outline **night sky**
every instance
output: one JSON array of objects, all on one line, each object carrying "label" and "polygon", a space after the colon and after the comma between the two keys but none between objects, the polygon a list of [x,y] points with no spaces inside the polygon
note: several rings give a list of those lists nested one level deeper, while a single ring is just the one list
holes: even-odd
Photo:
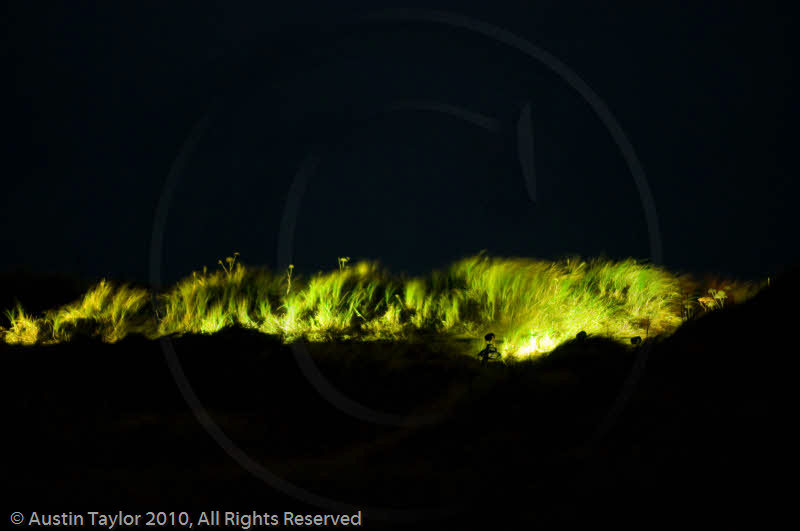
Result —
[{"label": "night sky", "polygon": [[[11,1],[6,109],[3,120],[7,133],[0,236],[0,270],[31,270],[148,281],[156,213],[176,160],[187,145],[194,145],[175,178],[163,227],[162,280],[168,283],[238,251],[244,263],[280,267],[281,222],[297,272],[336,269],[338,256],[377,259],[392,270],[420,274],[486,248],[491,255],[557,258],[567,255],[652,258],[645,206],[623,152],[582,93],[547,66],[498,38],[448,23],[466,17],[479,27],[491,26],[545,51],[575,74],[602,100],[636,153],[653,200],[665,266],[677,271],[714,272],[746,278],[770,274],[798,261],[794,199],[797,193],[796,123],[790,4],[665,2],[429,2],[404,5],[450,13],[438,21],[423,16],[362,18],[374,10],[399,4],[372,2],[158,2],[38,3]],[[519,120],[528,106],[531,121]],[[526,173],[519,160],[533,161]],[[204,133],[192,144],[192,131]]]}]

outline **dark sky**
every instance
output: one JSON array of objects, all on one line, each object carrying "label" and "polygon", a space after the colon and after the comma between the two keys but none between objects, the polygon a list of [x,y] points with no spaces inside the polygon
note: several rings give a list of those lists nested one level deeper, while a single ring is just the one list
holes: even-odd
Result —
[{"label": "dark sky", "polygon": [[[163,278],[167,283],[237,251],[246,263],[278,267],[282,218],[295,215],[291,258],[300,272],[336,268],[337,256],[377,259],[394,270],[420,273],[487,248],[491,254],[555,258],[565,255],[652,258],[645,206],[624,154],[597,113],[575,87],[547,66],[498,38],[439,21],[354,20],[382,6],[380,2],[157,2],[37,3],[10,2],[10,72],[4,119],[10,137],[3,175],[0,269],[26,268],[148,281],[155,213],[174,163],[199,119],[208,114],[208,124],[176,178],[163,230]],[[797,108],[790,31],[794,24],[789,2],[543,2],[413,2],[405,7],[439,10],[498,28],[547,52],[580,77],[604,103],[636,152],[653,199],[665,265],[678,271],[712,271],[745,277],[771,273],[798,261],[794,199],[798,192],[796,145]],[[295,175],[306,160],[316,160],[302,193],[287,202]],[[531,109],[528,131],[517,127],[524,106]],[[520,167],[520,153],[532,155],[533,169],[527,173]],[[535,203],[525,180],[535,178]]]}]

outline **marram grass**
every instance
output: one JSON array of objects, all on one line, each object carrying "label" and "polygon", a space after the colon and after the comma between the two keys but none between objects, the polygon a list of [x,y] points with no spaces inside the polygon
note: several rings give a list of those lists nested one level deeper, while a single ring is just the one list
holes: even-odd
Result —
[{"label": "marram grass", "polygon": [[[555,262],[522,258],[491,258],[481,254],[459,261],[423,277],[394,276],[374,262],[364,261],[349,265],[341,258],[337,270],[318,273],[307,279],[292,275],[292,266],[284,275],[242,265],[230,256],[218,271],[195,272],[156,297],[147,290],[101,281],[79,300],[36,317],[26,314],[21,305],[6,313],[10,327],[0,331],[5,343],[30,345],[68,342],[79,334],[97,336],[111,344],[133,333],[152,338],[189,333],[212,334],[234,325],[281,337],[286,343],[301,337],[309,341],[350,340],[409,340],[434,337],[474,338],[476,347],[489,330],[503,341],[500,349],[508,360],[545,354],[581,331],[625,341],[634,336],[652,336],[669,333],[680,325],[692,304],[707,311],[709,299],[722,305],[726,296],[722,289],[710,289],[710,297],[697,297],[697,284],[653,265],[630,259],[620,261],[567,259]],[[759,287],[738,285],[738,303],[755,293]],[[696,291],[693,296],[686,292],[688,284]]]}]

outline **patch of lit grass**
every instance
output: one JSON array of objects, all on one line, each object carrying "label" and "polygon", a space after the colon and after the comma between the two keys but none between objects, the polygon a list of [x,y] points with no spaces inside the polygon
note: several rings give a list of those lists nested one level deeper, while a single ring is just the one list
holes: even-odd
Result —
[{"label": "patch of lit grass", "polygon": [[83,298],[75,302],[45,313],[44,320],[48,323],[51,336],[49,340],[53,342],[69,341],[77,333],[94,336],[99,336],[105,341],[111,343],[121,340],[130,333],[145,334],[153,329],[150,315],[146,312],[150,295],[146,289],[130,287],[126,285],[117,286],[107,280],[102,280],[85,294]]},{"label": "patch of lit grass", "polygon": [[6,343],[13,344],[31,345],[36,344],[40,334],[41,325],[41,321],[28,314],[23,309],[19,302],[14,309],[5,312],[10,324],[10,328],[5,331],[3,338]]},{"label": "patch of lit grass", "polygon": [[[481,253],[419,278],[393,275],[374,262],[365,261],[349,264],[349,258],[338,258],[338,269],[309,276],[293,275],[293,265],[282,275],[242,265],[236,254],[219,261],[221,268],[211,273],[204,267],[157,295],[157,312],[152,306],[152,296],[147,290],[101,281],[80,300],[48,312],[38,319],[23,312],[20,306],[6,314],[11,325],[3,337],[7,343],[67,342],[78,333],[100,336],[106,342],[115,342],[134,332],[150,338],[187,333],[213,334],[229,326],[239,326],[278,336],[287,342],[301,337],[313,342],[349,338],[367,341],[409,339],[415,337],[475,337],[475,352],[481,348],[483,334],[492,330],[502,342],[501,349],[506,360],[522,359],[545,354],[581,331],[625,341],[634,336],[652,336],[672,331],[686,318],[688,280],[659,267],[631,259],[620,261],[567,259],[554,262],[524,258],[490,258]],[[753,286],[719,284],[708,291],[716,308],[756,292]],[[698,299],[698,284],[690,286]]]}]

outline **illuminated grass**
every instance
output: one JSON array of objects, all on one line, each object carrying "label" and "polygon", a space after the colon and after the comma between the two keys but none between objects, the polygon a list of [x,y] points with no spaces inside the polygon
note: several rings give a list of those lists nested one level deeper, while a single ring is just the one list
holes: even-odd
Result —
[{"label": "illuminated grass", "polygon": [[153,309],[152,296],[147,290],[101,281],[77,302],[48,311],[39,319],[25,313],[21,306],[6,312],[11,328],[1,331],[6,342],[27,345],[68,341],[80,334],[100,337],[105,342],[115,342],[134,332],[150,338],[187,333],[212,334],[234,325],[278,336],[288,342],[300,337],[313,342],[338,339],[371,340],[411,340],[436,334],[443,337],[472,337],[478,350],[487,331],[496,333],[506,360],[542,355],[582,331],[625,341],[634,336],[651,336],[672,332],[688,315],[687,306],[707,312],[712,303],[703,298],[707,286],[715,307],[750,297],[759,289],[751,285],[702,284],[654,266],[630,259],[621,261],[567,259],[556,262],[523,258],[491,258],[481,254],[452,263],[449,267],[419,278],[393,275],[374,262],[359,262],[348,266],[348,258],[339,258],[338,269],[310,276],[293,275],[292,265],[283,276],[264,269],[244,267],[233,254],[215,272],[194,272],[157,296],[157,308]]},{"label": "illuminated grass", "polygon": [[47,312],[42,320],[50,335],[49,342],[69,341],[77,333],[100,336],[104,341],[111,343],[118,341],[130,333],[146,334],[152,330],[152,322],[148,310],[149,292],[141,288],[132,288],[125,285],[117,286],[103,279],[83,296],[81,300]]},{"label": "illuminated grass", "polygon": [[41,325],[40,321],[25,313],[19,303],[14,309],[5,312],[11,324],[10,329],[1,329],[4,333],[3,338],[6,343],[13,344],[33,345],[38,341]]}]

